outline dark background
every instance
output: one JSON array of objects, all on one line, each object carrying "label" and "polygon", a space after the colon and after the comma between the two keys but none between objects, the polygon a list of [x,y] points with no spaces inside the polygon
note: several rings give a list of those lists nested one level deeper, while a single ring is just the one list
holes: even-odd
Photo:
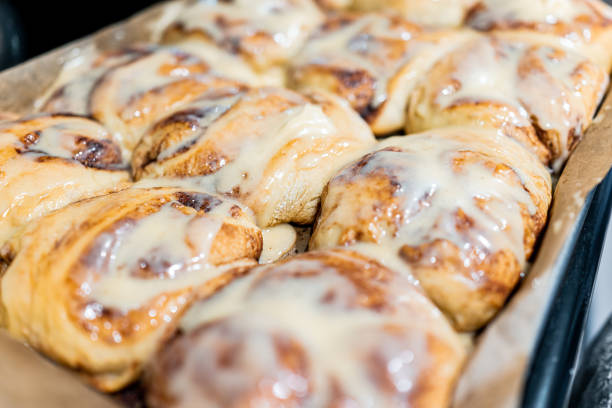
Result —
[{"label": "dark background", "polygon": [[[127,0],[119,1],[109,0],[105,1],[85,0],[78,1],[20,0],[0,0],[0,70],[92,33],[112,23],[120,21],[157,2],[156,0]],[[612,0],[605,0],[611,4]]]},{"label": "dark background", "polygon": [[155,0],[94,1],[60,1],[0,0],[0,70],[92,33],[110,24],[124,19],[156,2]]}]

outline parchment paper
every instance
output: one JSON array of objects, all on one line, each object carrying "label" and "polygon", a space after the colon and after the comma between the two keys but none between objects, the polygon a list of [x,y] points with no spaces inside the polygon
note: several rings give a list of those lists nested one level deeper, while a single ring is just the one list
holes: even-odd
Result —
[{"label": "parchment paper", "polygon": [[[598,115],[568,162],[556,187],[548,225],[539,251],[529,274],[505,308],[478,338],[476,346],[457,387],[454,406],[458,408],[518,407],[521,400],[523,383],[537,335],[561,272],[560,261],[577,226],[577,217],[584,205],[586,196],[604,177],[612,165],[612,95],[608,95]],[[87,406],[92,408],[117,406],[112,401],[84,385],[76,375],[51,363],[32,350],[9,339],[4,332],[0,331],[0,407],[34,407],[67,408]],[[33,102],[55,79],[62,65],[84,49],[93,45],[100,50],[113,49],[140,41],[151,40],[157,20],[167,17],[172,4],[167,3],[150,8],[123,23],[109,27],[94,35],[75,42],[11,69],[0,73],[0,110],[24,114],[32,110]]]},{"label": "parchment paper", "polygon": [[5,331],[0,330],[0,407],[7,408],[38,408],[47,407],[52,408],[69,407],[112,408],[117,407],[109,398],[88,388],[75,374],[52,363],[22,344],[10,338]]}]

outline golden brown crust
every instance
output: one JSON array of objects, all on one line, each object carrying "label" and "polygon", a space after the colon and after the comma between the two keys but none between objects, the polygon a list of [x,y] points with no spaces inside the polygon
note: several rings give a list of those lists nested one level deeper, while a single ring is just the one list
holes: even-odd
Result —
[{"label": "golden brown crust", "polygon": [[[302,254],[268,267],[254,268],[246,278],[235,281],[209,299],[201,300],[185,317],[184,330],[164,347],[152,362],[146,377],[148,403],[153,407],[175,407],[188,405],[236,407],[264,403],[274,406],[288,402],[295,405],[335,407],[368,402],[384,407],[399,403],[415,407],[444,407],[449,403],[454,381],[461,367],[465,352],[458,337],[434,308],[416,288],[393,272],[374,261],[351,251],[336,250]],[[282,312],[285,306],[302,317],[297,320]],[[214,318],[205,317],[212,310]],[[230,305],[224,298],[233,299]]]},{"label": "golden brown crust", "polygon": [[6,328],[14,335],[61,362],[80,371],[94,385],[104,391],[116,390],[137,378],[142,365],[155,350],[160,342],[172,334],[178,319],[199,292],[210,293],[242,273],[257,260],[262,248],[261,233],[241,207],[226,200],[206,193],[171,188],[139,189],[134,188],[72,204],[45,217],[28,227],[16,245],[16,255],[2,280],[2,302],[6,312]]},{"label": "golden brown crust", "polygon": [[[386,148],[368,155],[344,169],[331,180],[322,198],[322,207],[310,244],[311,249],[353,245],[375,253],[380,250],[380,258],[400,257],[392,266],[405,269],[417,279],[431,298],[451,319],[459,330],[474,330],[485,324],[503,304],[518,280],[525,260],[530,255],[538,235],[545,223],[550,197],[550,178],[544,168],[527,152],[510,140],[490,133],[451,128],[385,141]],[[504,187],[499,190],[495,183],[502,183]],[[457,187],[464,184],[470,187]]]}]

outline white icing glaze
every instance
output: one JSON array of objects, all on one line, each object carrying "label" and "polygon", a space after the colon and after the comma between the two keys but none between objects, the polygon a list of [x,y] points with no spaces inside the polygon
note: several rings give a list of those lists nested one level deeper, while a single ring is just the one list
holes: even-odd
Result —
[{"label": "white icing glaze", "polygon": [[[38,137],[36,143],[29,145],[27,149],[31,156],[37,156],[41,155],[69,159],[73,159],[75,155],[80,149],[77,143],[77,135],[83,135],[95,140],[110,140],[110,136],[106,130],[95,122],[81,119],[71,120],[69,118],[63,121],[58,121],[41,126],[37,131]],[[0,126],[0,133],[3,131]]]},{"label": "white icing glaze", "polygon": [[[163,293],[197,286],[221,274],[227,268],[211,266],[207,261],[212,243],[234,203],[230,201],[224,201],[202,217],[194,213],[186,214],[173,206],[173,202],[164,205],[159,211],[133,223],[125,223],[111,232],[99,236],[96,241],[100,249],[96,270],[105,270],[104,274],[96,278],[90,276],[89,283],[81,284],[81,289],[100,305],[124,311],[139,308],[149,300]],[[133,276],[133,273],[144,266],[151,268],[164,276],[146,279]]]},{"label": "white icing glaze", "polygon": [[[200,175],[196,172],[184,174],[190,179],[185,181],[170,181],[171,185],[188,183],[202,189],[234,197],[254,209],[261,227],[276,224],[272,221],[279,212],[300,210],[312,200],[316,200],[329,177],[344,163],[361,154],[373,141],[367,125],[341,101],[331,96],[322,102],[334,103],[329,112],[323,112],[322,104],[312,103],[295,93],[272,88],[259,88],[246,93],[235,106],[208,127],[205,134],[193,137],[199,138],[194,150],[209,142],[218,149],[221,158],[217,164],[220,168],[210,175]],[[148,170],[151,176],[164,173],[164,166],[182,165],[184,158],[178,155],[159,165],[153,163]],[[341,130],[335,123],[343,124]],[[285,218],[282,222],[293,221]]]},{"label": "white icing glaze", "polygon": [[262,230],[263,238],[263,249],[259,261],[262,264],[266,264],[274,262],[282,258],[283,256],[288,254],[295,246],[297,238],[296,230],[290,224],[282,224]]},{"label": "white icing glaze", "polygon": [[[468,146],[433,138],[405,141],[411,146],[400,153],[381,151],[374,156],[363,169],[364,174],[380,169],[388,171],[395,176],[402,187],[400,191],[405,222],[398,233],[403,244],[414,246],[437,239],[451,240],[457,247],[469,250],[466,245],[482,246],[482,253],[493,253],[502,249],[511,249],[519,261],[524,263],[523,234],[523,224],[519,205],[524,204],[533,215],[535,207],[529,195],[522,186],[511,186],[492,176],[490,169],[485,168],[482,164],[470,165],[460,171],[453,170],[452,161],[458,151],[465,149],[476,150],[477,146],[472,145]],[[453,215],[459,207],[474,221],[474,228],[467,232],[458,232]],[[417,212],[424,197],[431,197],[426,211]],[[477,198],[489,200],[484,210],[478,207],[475,201]],[[402,140],[391,140],[383,144],[392,146]],[[470,237],[466,241],[465,233]]]},{"label": "white icing glaze", "polygon": [[[97,142],[109,142],[109,136],[105,129],[95,122],[79,117],[38,115],[23,120],[0,123],[0,244],[4,242],[29,222],[48,213],[75,201],[125,188],[129,179],[129,173],[118,170],[125,166],[111,146],[106,144],[102,150],[97,150]],[[46,160],[49,156],[71,160],[71,162],[60,160]],[[98,162],[96,158],[104,158],[104,163]],[[82,143],[81,136],[86,138],[88,142]],[[94,142],[90,151],[89,142]]]},{"label": "white icing glaze", "polygon": [[[294,259],[284,264],[254,270],[246,277],[234,282],[209,299],[195,305],[182,317],[181,326],[188,333],[204,324],[217,321],[228,322],[232,329],[223,331],[224,336],[238,335],[242,348],[235,357],[240,362],[238,367],[220,370],[210,363],[216,360],[214,343],[226,339],[233,343],[237,339],[217,336],[214,324],[205,330],[212,335],[201,336],[191,347],[184,367],[172,377],[171,388],[174,394],[180,396],[180,406],[191,406],[197,401],[216,406],[215,401],[205,400],[202,394],[193,393],[193,376],[198,365],[215,374],[214,383],[222,394],[242,391],[253,383],[253,377],[264,374],[266,380],[275,382],[273,389],[276,397],[283,400],[283,395],[304,396],[310,392],[308,399],[300,401],[300,406],[311,407],[326,406],[332,396],[331,380],[336,380],[347,398],[359,406],[389,406],[397,398],[407,398],[422,373],[430,363],[425,333],[429,332],[447,339],[451,333],[441,315],[415,288],[404,281],[395,280],[388,286],[390,303],[402,303],[399,307],[379,313],[373,310],[359,307],[345,307],[358,295],[354,286],[332,268],[314,259]],[[276,355],[273,333],[286,335],[297,340],[304,349],[309,359],[307,379],[295,373],[288,375]],[[369,371],[370,367],[364,359],[371,358],[373,349],[380,352],[398,395],[390,397],[378,388]],[[274,279],[288,271],[317,271],[317,275],[294,278]],[[389,326],[406,328],[397,338],[382,331]],[[334,295],[331,302],[322,301],[332,290]],[[257,282],[268,274],[272,275],[269,282]],[[346,256],[349,262],[354,261],[349,254],[337,253],[339,257]]]},{"label": "white icing glaze", "polygon": [[[539,128],[549,132],[545,137],[545,142],[554,144],[553,153],[556,157],[552,167],[558,171],[569,155],[570,151],[569,142],[573,133],[581,134],[591,119],[590,100],[591,95],[582,93],[583,83],[573,78],[580,66],[586,62],[585,58],[575,53],[563,51],[546,46],[530,46],[526,43],[501,41],[494,38],[483,38],[473,43],[452,60],[454,67],[450,76],[459,86],[450,85],[435,94],[435,103],[443,109],[466,102],[483,102],[491,104],[503,104],[514,109],[504,111],[502,120],[518,127],[528,127],[536,123]],[[542,69],[529,60],[534,54],[541,65]],[[599,77],[591,76],[592,81],[600,81]],[[601,84],[602,90],[608,82],[604,80]],[[596,82],[587,86],[596,86],[600,82]],[[416,110],[421,111],[417,105]]]},{"label": "white icing glaze", "polygon": [[[324,114],[320,106],[312,104],[305,104],[286,110],[282,114],[262,119],[268,121],[265,132],[262,132],[261,137],[254,139],[239,139],[240,146],[235,146],[240,150],[237,158],[223,167],[217,172],[202,179],[205,183],[213,183],[214,191],[229,192],[239,185],[241,193],[250,193],[257,187],[270,160],[278,150],[293,140],[298,139],[314,140],[318,138],[330,137],[336,132],[336,128],[329,118]],[[317,155],[302,163],[302,167],[306,169],[316,166],[321,157]],[[279,168],[278,173],[283,171]],[[280,173],[277,177],[281,177]]]},{"label": "white icing glaze", "polygon": [[[82,117],[60,116],[55,117],[44,114],[31,116],[23,122],[15,121],[0,123],[0,148],[18,149],[21,153],[21,157],[34,159],[43,156],[76,160],[79,154],[88,150],[81,137],[85,138],[89,141],[97,141],[114,142],[107,130],[96,122]],[[122,164],[116,163],[115,167],[119,168]]]},{"label": "white icing glaze", "polygon": [[39,138],[36,144],[32,146],[31,145],[29,150],[34,150],[44,155],[57,157],[71,159],[73,155],[74,138],[62,131],[63,124],[59,124],[56,126],[52,126],[41,130]]},{"label": "white icing glaze", "polygon": [[[230,193],[235,187],[239,187],[241,194],[247,194],[253,191],[259,184],[271,157],[281,148],[292,140],[304,138],[309,139],[328,137],[335,132],[335,127],[328,117],[324,114],[319,106],[307,104],[288,109],[279,115],[261,118],[266,121],[265,130],[256,138],[248,139],[236,138],[234,146],[225,145],[225,149],[238,152],[237,157],[225,165],[217,172],[206,176],[194,177],[189,180],[177,181],[180,185],[198,185],[206,190],[226,193]],[[303,167],[316,166],[318,158],[314,157]],[[282,168],[276,171],[282,172]]]}]

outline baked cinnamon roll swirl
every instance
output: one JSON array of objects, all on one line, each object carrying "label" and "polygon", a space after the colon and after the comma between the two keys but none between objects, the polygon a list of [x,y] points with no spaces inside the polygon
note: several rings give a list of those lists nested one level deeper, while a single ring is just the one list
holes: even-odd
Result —
[{"label": "baked cinnamon roll swirl", "polygon": [[465,356],[465,350],[459,337],[435,307],[408,281],[374,261],[351,251],[336,250],[303,254],[270,266],[254,268],[246,277],[236,280],[209,298],[196,303],[182,319],[182,330],[153,360],[147,378],[148,391],[147,400],[151,407],[192,407],[296,406],[305,407],[375,406],[446,407],[449,403],[452,390]]},{"label": "baked cinnamon roll swirl", "polygon": [[165,40],[171,42],[177,39],[192,37],[215,45],[234,55],[239,55],[257,70],[264,70],[287,63],[299,50],[309,34],[323,19],[323,15],[312,0],[196,0],[187,5],[174,24],[170,26],[165,34]]},{"label": "baked cinnamon roll swirl", "polygon": [[[374,138],[366,123],[342,101],[332,95],[317,93],[303,95],[281,88],[258,88],[247,91],[225,88],[202,94],[199,99],[159,121],[150,128],[134,151],[132,160],[133,172],[136,179],[161,177],[180,178],[188,185],[194,183],[235,198],[253,210],[261,228],[287,222],[306,224],[313,222],[322,189],[332,175],[344,164],[358,157],[374,143]],[[166,183],[167,181],[152,180],[151,183]]]},{"label": "baked cinnamon roll swirl", "polygon": [[466,16],[466,24],[476,29],[486,31],[504,32],[517,39],[528,38],[532,41],[536,40],[554,47],[566,47],[587,57],[599,64],[606,70],[610,70],[612,63],[612,51],[609,46],[612,39],[612,8],[601,0],[515,0],[511,1],[501,0],[477,0]]},{"label": "baked cinnamon roll swirl", "polygon": [[187,190],[163,188],[145,189],[131,188],[119,192],[74,203],[29,225],[16,244],[17,255],[2,278],[1,299],[6,312],[6,327],[11,334],[57,360],[80,371],[93,385],[104,391],[116,391],[137,377],[143,364],[155,351],[162,340],[172,334],[178,320],[195,296],[213,292],[241,273],[256,261],[261,250],[261,233],[245,210],[235,203],[217,196]]},{"label": "baked cinnamon roll swirl", "polygon": [[[29,117],[19,120],[0,123],[0,215],[0,246],[16,232],[32,220],[75,201],[124,188],[128,185],[129,177],[127,170],[127,163],[123,160],[119,146],[106,129],[94,121],[78,116],[56,115],[43,114]],[[10,248],[6,247],[1,252],[0,258],[10,257]]]},{"label": "baked cinnamon roll swirl", "polygon": [[475,34],[467,31],[428,31],[397,16],[379,13],[361,14],[344,14],[332,15],[310,38],[290,69],[289,82],[291,86],[300,90],[309,89],[323,89],[341,95],[368,121],[375,134],[387,134],[402,128],[406,120],[406,105],[410,94],[418,82],[437,59]]},{"label": "baked cinnamon roll swirl", "polygon": [[322,198],[321,210],[310,243],[311,250],[339,246],[352,246],[415,278],[438,307],[445,312],[458,330],[475,330],[484,325],[501,307],[517,282],[539,234],[545,223],[551,196],[551,180],[546,168],[531,154],[511,139],[491,131],[466,128],[445,128],[410,136],[389,138],[381,143],[381,148],[346,167],[331,179]]},{"label": "baked cinnamon roll swirl", "polygon": [[213,75],[208,63],[193,55],[174,48],[161,48],[152,50],[139,57],[131,60],[110,70],[98,80],[91,94],[90,109],[92,116],[114,131],[124,147],[129,151],[133,149],[148,126],[156,120],[198,97],[201,93],[216,87],[234,86],[238,88],[243,86],[238,82]]},{"label": "baked cinnamon roll swirl", "polygon": [[495,37],[484,36],[459,47],[439,60],[412,94],[408,110],[407,133],[415,132],[450,125],[468,125],[493,128],[516,139],[536,154],[545,163],[551,163],[555,171],[560,168],[584,133],[605,90],[608,82],[607,74],[596,64],[577,54],[558,48],[523,42],[511,42]]}]

